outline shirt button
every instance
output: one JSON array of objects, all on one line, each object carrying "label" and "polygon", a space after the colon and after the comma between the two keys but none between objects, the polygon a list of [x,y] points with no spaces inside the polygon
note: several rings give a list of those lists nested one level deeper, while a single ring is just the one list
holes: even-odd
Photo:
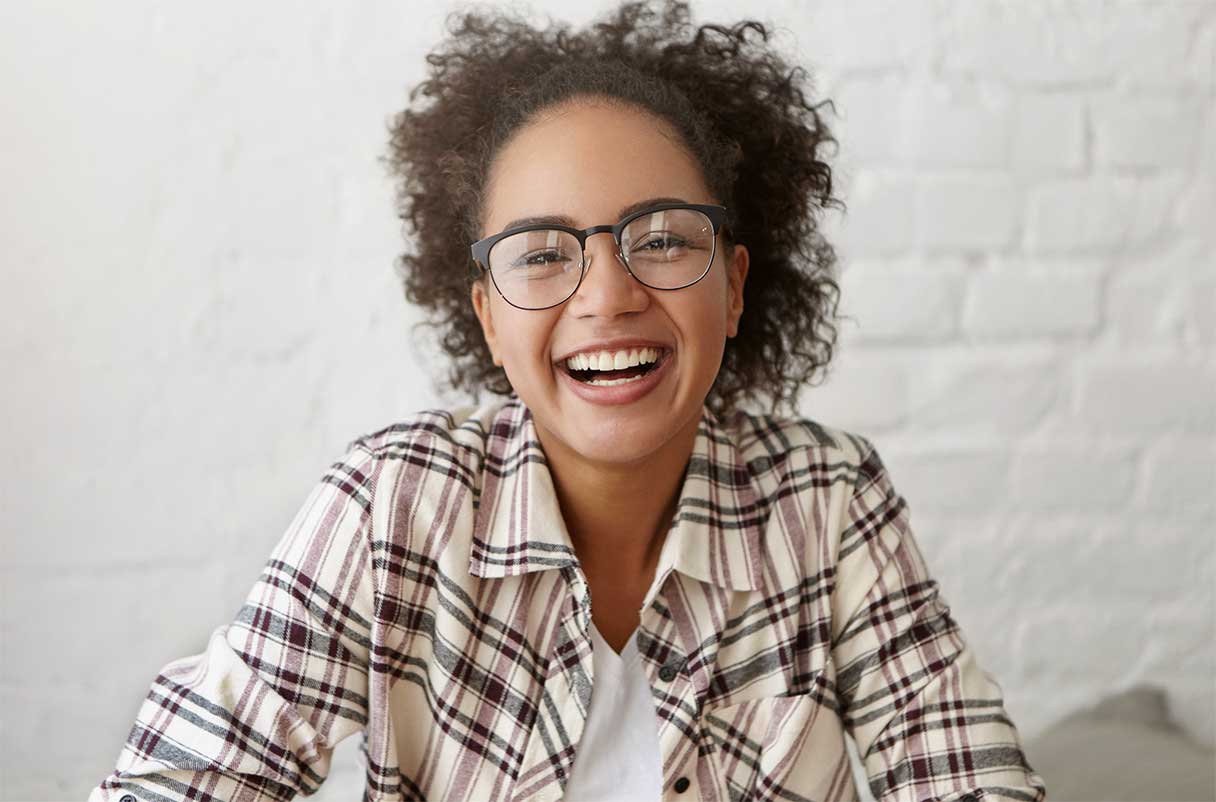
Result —
[{"label": "shirt button", "polygon": [[689,788],[690,782],[687,777],[679,777],[674,784],[674,790],[678,793],[683,793]]},{"label": "shirt button", "polygon": [[665,682],[670,682],[677,676],[678,670],[676,666],[671,664],[661,666],[659,673],[659,678]]}]

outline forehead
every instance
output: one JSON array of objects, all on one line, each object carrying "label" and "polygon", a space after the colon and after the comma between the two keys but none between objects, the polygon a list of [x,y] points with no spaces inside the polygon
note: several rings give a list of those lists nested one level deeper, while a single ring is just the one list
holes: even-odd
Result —
[{"label": "forehead", "polygon": [[501,230],[508,221],[523,217],[563,214],[571,217],[580,227],[615,222],[614,215],[621,209],[648,197],[678,197],[693,203],[711,201],[700,167],[667,121],[635,107],[599,102],[579,101],[547,111],[520,129],[500,150],[492,164],[486,194],[483,236]]}]

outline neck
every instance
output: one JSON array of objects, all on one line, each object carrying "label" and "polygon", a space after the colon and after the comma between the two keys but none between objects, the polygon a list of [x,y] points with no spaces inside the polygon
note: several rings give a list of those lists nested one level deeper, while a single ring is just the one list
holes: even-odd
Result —
[{"label": "neck", "polygon": [[584,568],[626,576],[649,576],[656,564],[677,503],[699,423],[697,415],[659,449],[641,462],[622,465],[591,462],[537,431],[549,465],[559,503],[576,552]]}]

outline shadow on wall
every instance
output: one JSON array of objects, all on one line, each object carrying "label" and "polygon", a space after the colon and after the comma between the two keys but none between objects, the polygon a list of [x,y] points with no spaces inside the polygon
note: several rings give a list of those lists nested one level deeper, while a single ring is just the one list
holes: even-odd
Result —
[{"label": "shadow on wall", "polygon": [[1024,746],[1030,766],[1043,777],[1049,799],[1053,802],[1211,802],[1216,801],[1216,751],[1195,741],[1169,717],[1166,692],[1154,686],[1141,685],[1103,699],[1093,706],[1070,714]]}]

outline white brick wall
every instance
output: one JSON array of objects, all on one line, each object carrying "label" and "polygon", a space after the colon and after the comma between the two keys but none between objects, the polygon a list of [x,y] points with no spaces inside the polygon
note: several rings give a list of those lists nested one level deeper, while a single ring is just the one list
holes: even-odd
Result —
[{"label": "white brick wall", "polygon": [[[110,768],[150,679],[170,659],[200,650],[211,628],[231,616],[311,483],[348,438],[446,398],[422,382],[429,363],[408,335],[413,319],[391,274],[400,236],[379,157],[388,117],[402,105],[452,4],[254,5],[230,3],[172,7],[134,0],[120,5],[6,5],[0,30],[5,125],[0,126],[5,293],[0,293],[6,417],[0,673],[0,799],[77,799]],[[1004,691],[1013,720],[1031,737],[1073,707],[1142,680],[1166,687],[1173,711],[1197,737],[1213,741],[1216,645],[1216,1],[1026,0],[761,0],[746,13],[778,23],[777,42],[814,71],[817,90],[835,100],[841,148],[835,171],[850,211],[827,219],[843,268],[842,339],[828,381],[803,393],[805,414],[864,434],[877,444],[912,512],[914,528],[955,616]],[[324,799],[357,795],[356,738],[342,744]],[[606,6],[538,1],[535,7],[578,22]],[[702,20],[736,19],[738,3],[697,2]]]}]

